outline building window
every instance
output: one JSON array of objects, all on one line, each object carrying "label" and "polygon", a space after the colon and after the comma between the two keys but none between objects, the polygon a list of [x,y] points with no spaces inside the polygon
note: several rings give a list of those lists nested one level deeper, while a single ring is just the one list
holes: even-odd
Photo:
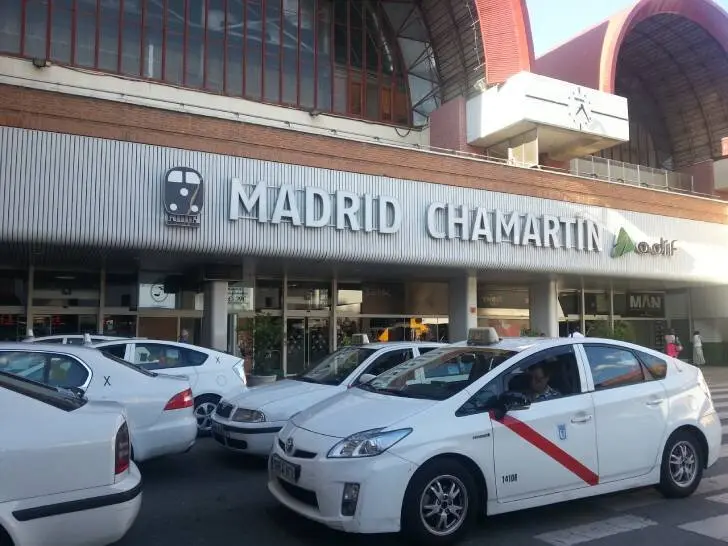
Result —
[{"label": "building window", "polygon": [[51,270],[36,270],[34,274],[33,301],[33,306],[39,307],[78,308],[99,307],[100,285],[100,272],[90,272]]},{"label": "building window", "polygon": [[107,273],[105,281],[105,308],[123,308],[135,311],[138,306],[139,292],[137,273],[126,274],[112,273]]},{"label": "building window", "polygon": [[[31,58],[49,59],[55,63],[97,70],[238,97],[398,125],[423,124],[438,102],[432,78],[436,71],[429,44],[415,5],[398,6],[384,0],[130,0],[111,2],[99,0],[18,0],[0,4],[0,52]],[[410,11],[405,16],[406,25],[400,21],[402,8]],[[395,23],[400,23],[402,35],[398,35]]]},{"label": "building window", "polygon": [[17,307],[24,307],[27,303],[27,288],[28,272],[21,270],[0,270],[0,307],[6,306]]}]

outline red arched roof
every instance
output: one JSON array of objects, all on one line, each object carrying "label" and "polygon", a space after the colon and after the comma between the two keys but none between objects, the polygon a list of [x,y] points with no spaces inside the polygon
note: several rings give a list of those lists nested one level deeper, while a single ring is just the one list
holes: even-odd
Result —
[{"label": "red arched roof", "polygon": [[530,71],[533,65],[534,55],[530,21],[526,4],[526,0],[475,0],[485,59],[485,76],[487,84],[501,83],[513,75],[521,71]]},{"label": "red arched roof", "polygon": [[[532,69],[534,54],[526,0],[414,0],[424,15],[430,42],[436,59],[442,101],[447,102],[456,97],[475,93],[475,84],[483,78],[489,84],[501,83],[514,74]],[[400,4],[403,0],[389,0]]]},{"label": "red arched roof", "polygon": [[633,7],[623,11],[610,19],[586,31],[535,60],[534,71],[540,74],[613,93],[615,88],[618,55],[623,42],[631,30],[639,23],[655,15],[666,14],[678,15],[695,23],[701,27],[720,43],[724,50],[728,53],[728,14],[712,0],[640,0]]}]

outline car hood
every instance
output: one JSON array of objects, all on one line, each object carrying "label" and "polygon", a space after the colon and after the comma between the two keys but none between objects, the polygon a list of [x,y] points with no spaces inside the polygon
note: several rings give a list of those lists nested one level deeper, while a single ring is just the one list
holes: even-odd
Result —
[{"label": "car hood", "polygon": [[338,438],[343,438],[356,433],[377,428],[389,427],[414,415],[431,408],[438,401],[401,397],[375,393],[354,388],[323,401],[301,412],[292,419],[294,425],[312,432]]},{"label": "car hood", "polygon": [[250,388],[228,401],[236,406],[245,409],[264,411],[268,420],[287,420],[294,414],[334,395],[342,391],[342,387],[309,383],[293,380],[282,380],[274,383],[266,384]]}]

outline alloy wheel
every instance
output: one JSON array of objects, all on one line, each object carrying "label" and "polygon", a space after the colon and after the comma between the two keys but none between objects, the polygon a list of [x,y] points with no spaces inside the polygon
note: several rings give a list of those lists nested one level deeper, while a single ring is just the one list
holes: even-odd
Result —
[{"label": "alloy wheel", "polygon": [[693,445],[686,441],[681,441],[676,443],[670,451],[669,460],[669,470],[671,478],[676,485],[683,488],[690,486],[696,478],[697,472],[698,456]]},{"label": "alloy wheel", "polygon": [[431,480],[425,488],[420,498],[420,520],[429,533],[438,536],[447,536],[457,531],[466,520],[469,504],[467,489],[461,480],[455,476],[449,475],[442,475]]},{"label": "alloy wheel", "polygon": [[211,430],[211,416],[216,407],[216,404],[209,402],[202,402],[194,408],[194,413],[197,423],[198,430],[206,432]]}]

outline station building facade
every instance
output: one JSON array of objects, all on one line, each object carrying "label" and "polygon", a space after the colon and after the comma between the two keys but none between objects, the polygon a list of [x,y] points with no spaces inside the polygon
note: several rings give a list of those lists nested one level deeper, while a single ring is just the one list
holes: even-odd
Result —
[{"label": "station building facade", "polygon": [[[84,331],[175,340],[186,329],[196,343],[237,352],[240,322],[264,312],[277,320],[282,335],[276,364],[282,374],[302,372],[359,332],[379,340],[413,339],[458,340],[474,325],[494,325],[503,335],[565,335],[575,324],[595,333],[619,323],[641,344],[659,348],[666,328],[676,328],[685,341],[696,328],[702,330],[709,362],[728,363],[728,287],[728,205],[722,198],[724,138],[728,136],[728,61],[725,13],[707,0],[681,1],[666,15],[658,1],[644,0],[602,27],[578,70],[558,72],[576,46],[567,45],[535,60],[524,1],[438,1],[224,0],[204,2],[132,0],[111,4],[94,0],[20,0],[0,5],[0,340]],[[651,59],[675,86],[671,92],[637,65]],[[691,33],[684,52],[668,37],[677,30]]]}]

